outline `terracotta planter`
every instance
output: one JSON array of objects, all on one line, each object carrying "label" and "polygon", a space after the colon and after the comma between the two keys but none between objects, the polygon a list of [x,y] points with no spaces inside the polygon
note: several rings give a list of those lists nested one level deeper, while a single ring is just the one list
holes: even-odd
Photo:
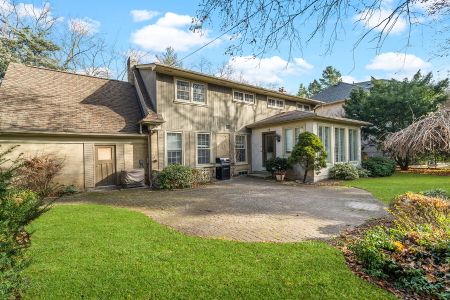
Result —
[{"label": "terracotta planter", "polygon": [[276,180],[280,182],[284,181],[285,175],[285,173],[276,173]]}]

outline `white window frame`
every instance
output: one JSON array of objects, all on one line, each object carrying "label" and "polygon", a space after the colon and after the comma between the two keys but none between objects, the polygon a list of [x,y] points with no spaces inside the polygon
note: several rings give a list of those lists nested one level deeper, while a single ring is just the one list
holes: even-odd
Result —
[{"label": "white window frame", "polygon": [[[283,129],[284,137],[284,152],[288,154],[290,154],[295,146],[295,134],[296,128],[285,128]],[[290,149],[289,150],[287,146],[289,136],[290,136],[292,143],[292,148]],[[288,131],[290,131],[290,134],[288,134]]]},{"label": "white window frame", "polygon": [[[244,164],[248,164],[248,135],[246,134],[236,134],[234,140],[235,138],[234,145],[234,160],[236,165]],[[236,150],[240,149],[239,150],[245,149],[245,160],[240,162],[237,161]],[[239,136],[245,137],[244,138],[244,148],[237,148],[236,138]]]},{"label": "white window frame", "polygon": [[[358,144],[359,146],[358,139],[358,130],[354,128],[348,128],[348,161],[351,162],[356,162],[359,160],[358,149]],[[354,138],[353,145],[351,144],[351,140],[350,135],[351,137],[351,132],[354,132]],[[354,159],[352,159],[351,154],[351,150],[353,146],[355,147],[354,152]]]},{"label": "white window frame", "polygon": [[305,127],[303,124],[302,126],[294,128],[294,148],[295,146],[298,142],[298,137],[300,134],[305,132]]},{"label": "white window frame", "polygon": [[[334,134],[334,159],[335,163],[343,163],[347,162],[347,158],[346,151],[347,153],[346,146],[346,134],[347,128],[343,127],[339,127],[335,126],[333,134]],[[337,129],[340,133],[339,134],[339,138],[342,138],[342,143],[341,143],[336,134]],[[339,148],[342,146],[342,149]],[[341,136],[341,132],[343,133]]]},{"label": "white window frame", "polygon": [[[245,103],[243,104],[254,105],[256,102],[256,94],[247,92],[241,90],[237,90],[233,89],[232,92],[232,98],[234,102]],[[242,93],[243,97],[243,99],[236,99],[235,97],[235,93]],[[253,102],[249,102],[245,100],[246,98],[246,96],[252,96],[253,98]]]},{"label": "white window frame", "polygon": [[[298,103],[296,104],[297,110],[302,111],[312,111],[312,106],[308,104]],[[307,110],[304,108],[308,107],[308,110]]]},{"label": "white window frame", "polygon": [[[334,127],[330,125],[326,124],[318,124],[317,130],[317,134],[321,140],[327,153],[327,158],[326,160],[328,164],[332,164],[334,160],[334,149],[333,140],[332,136],[334,135]],[[325,134],[325,128],[329,128],[328,145],[328,150],[325,143],[325,142],[320,134],[320,127],[324,128],[323,129],[323,133]]]},{"label": "white window frame", "polygon": [[[281,110],[285,108],[285,100],[281,99],[273,98],[272,97],[268,97],[267,100],[267,106],[268,108],[279,109]],[[273,101],[275,101],[275,105],[271,105],[270,103],[271,99]],[[282,105],[281,107],[276,104],[278,103],[282,103]]]},{"label": "white window frame", "polygon": [[[213,156],[212,149],[212,136],[211,132],[198,132],[196,133],[195,146],[195,160],[196,166],[207,166],[211,165],[211,161]],[[199,159],[198,154],[199,147],[198,142],[198,135],[202,135],[200,134],[207,134],[209,137],[209,148],[199,148],[202,149],[209,149],[210,156],[209,158],[209,162],[207,163],[199,163],[198,160]]]},{"label": "white window frame", "polygon": [[[174,78],[175,82],[174,86],[175,92],[175,102],[178,103],[189,104],[193,105],[206,106],[208,101],[208,96],[207,98],[208,92],[208,87],[207,83],[200,82],[196,81],[187,80],[182,78]],[[189,100],[179,99],[178,96],[177,90],[179,81],[186,82],[190,83],[189,84]],[[205,97],[204,102],[199,102],[194,100],[194,84],[196,84],[203,85],[205,89],[205,93],[204,97]]]},{"label": "white window frame", "polygon": [[177,131],[166,131],[165,136],[165,166],[169,166],[168,159],[168,150],[169,152],[168,145],[168,137],[167,139],[168,134],[172,134],[172,133],[181,135],[181,165],[184,165],[185,163],[185,159],[184,161],[185,156],[184,139],[183,132]]}]

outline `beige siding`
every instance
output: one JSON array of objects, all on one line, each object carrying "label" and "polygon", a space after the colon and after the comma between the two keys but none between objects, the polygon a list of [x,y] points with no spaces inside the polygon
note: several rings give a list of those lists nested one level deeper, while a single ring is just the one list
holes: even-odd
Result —
[{"label": "beige siding", "polygon": [[316,113],[320,114],[321,115],[336,117],[345,117],[345,111],[343,107],[344,102],[340,102],[328,104],[321,106],[320,106],[316,109]]},{"label": "beige siding", "polygon": [[114,145],[116,149],[116,170],[118,175],[121,170],[126,170],[140,167],[139,160],[143,162],[147,172],[146,164],[147,160],[147,142],[144,136],[140,139],[102,138],[57,136],[59,137],[30,136],[10,135],[12,136],[2,135],[0,139],[1,150],[14,145],[19,145],[11,155],[11,157],[16,157],[22,152],[25,156],[30,156],[46,154],[52,154],[65,160],[62,172],[56,179],[58,183],[66,185],[74,185],[81,189],[87,189],[95,187],[95,160],[94,145]]},{"label": "beige siding", "polygon": [[[296,102],[285,101],[285,109],[276,109],[267,107],[267,99],[265,95],[256,94],[255,105],[247,104],[233,101],[232,96],[233,90],[230,88],[211,84],[207,84],[207,105],[199,105],[175,102],[175,78],[169,75],[157,74],[156,87],[157,112],[161,114],[166,122],[158,128],[158,140],[153,142],[153,147],[158,150],[157,169],[162,169],[166,164],[165,136],[167,132],[183,132],[183,150],[184,164],[194,167],[198,167],[196,163],[196,132],[211,132],[211,173],[214,174],[214,162],[216,156],[229,156],[234,165],[234,141],[236,132],[249,133],[245,126],[260,120],[279,113],[296,109]],[[234,174],[243,171],[250,171],[251,152],[250,147],[250,134],[247,139],[248,143],[247,150],[247,164],[235,165],[232,169]],[[150,81],[152,77],[149,70],[142,70],[144,81]],[[224,153],[223,137],[228,135],[228,150]]]}]

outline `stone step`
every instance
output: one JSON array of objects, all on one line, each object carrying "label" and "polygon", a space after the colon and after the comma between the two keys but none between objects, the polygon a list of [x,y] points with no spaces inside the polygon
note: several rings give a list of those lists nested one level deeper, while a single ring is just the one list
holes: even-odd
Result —
[{"label": "stone step", "polygon": [[272,176],[269,172],[261,171],[256,171],[251,173],[250,173],[246,176],[254,178],[268,179],[271,179],[272,177]]}]

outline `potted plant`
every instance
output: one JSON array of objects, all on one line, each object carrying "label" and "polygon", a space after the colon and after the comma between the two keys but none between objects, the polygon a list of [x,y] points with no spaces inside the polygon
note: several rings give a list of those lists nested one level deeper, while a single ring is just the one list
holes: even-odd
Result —
[{"label": "potted plant", "polygon": [[274,164],[273,168],[275,173],[276,179],[276,180],[281,182],[284,181],[285,176],[286,172],[289,168],[289,164],[287,159],[286,158],[282,158],[278,157],[274,159]]}]

